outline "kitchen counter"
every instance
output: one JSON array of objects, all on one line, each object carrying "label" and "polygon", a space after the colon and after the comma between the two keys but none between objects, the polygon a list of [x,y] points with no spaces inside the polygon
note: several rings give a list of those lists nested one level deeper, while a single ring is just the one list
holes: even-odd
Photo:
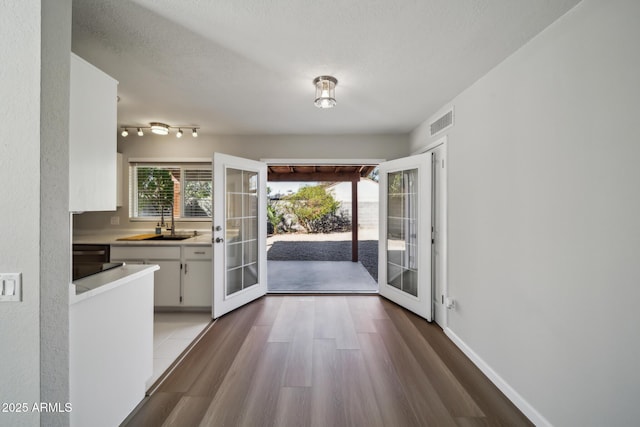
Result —
[{"label": "kitchen counter", "polygon": [[[153,374],[153,360],[154,272],[159,269],[157,265],[126,265],[77,280],[71,286],[69,313],[69,381],[70,401],[74,407],[70,417],[70,427],[81,426],[109,427],[120,424],[145,397],[146,383]],[[83,292],[76,294],[75,289],[82,288]]]},{"label": "kitchen counter", "polygon": [[145,275],[154,272],[160,268],[156,265],[135,265],[125,265],[80,279],[74,281],[70,286],[69,304],[74,304],[84,300],[127,284]]},{"label": "kitchen counter", "polygon": [[[138,246],[178,246],[182,245],[189,246],[211,246],[212,242],[212,236],[210,232],[201,234],[184,240],[140,240],[136,241],[122,240],[117,240],[138,234],[150,233],[148,230],[127,230],[114,233],[77,234],[73,234],[73,244],[96,244]],[[184,233],[181,231],[177,231],[178,234]]]}]

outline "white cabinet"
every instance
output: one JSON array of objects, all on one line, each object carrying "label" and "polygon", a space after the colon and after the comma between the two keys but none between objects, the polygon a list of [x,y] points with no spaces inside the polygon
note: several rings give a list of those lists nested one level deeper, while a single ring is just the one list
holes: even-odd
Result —
[{"label": "white cabinet", "polygon": [[71,53],[70,74],[69,148],[69,208],[70,212],[93,211],[107,211],[116,209],[116,195],[117,187],[116,180],[117,88],[118,82],[97,68],[75,55]]},{"label": "white cabinet", "polygon": [[212,251],[211,246],[174,246],[142,245],[112,245],[110,252],[112,262],[124,262],[130,264],[155,264],[160,266],[160,270],[155,272],[154,303],[155,307],[188,308],[210,308],[212,303],[212,265],[211,261]]},{"label": "white cabinet", "polygon": [[117,164],[116,173],[116,207],[123,207],[123,182],[125,181],[123,175],[124,170],[123,169],[123,153],[116,153]]},{"label": "white cabinet", "polygon": [[156,264],[161,268],[155,272],[154,283],[154,306],[159,307],[176,307],[181,305],[181,248],[178,246],[124,246],[112,245],[110,252],[112,262],[124,262],[130,264]]},{"label": "white cabinet", "polygon": [[212,301],[212,248],[200,246],[185,246],[182,248],[183,256],[183,305],[187,307],[211,307]]}]

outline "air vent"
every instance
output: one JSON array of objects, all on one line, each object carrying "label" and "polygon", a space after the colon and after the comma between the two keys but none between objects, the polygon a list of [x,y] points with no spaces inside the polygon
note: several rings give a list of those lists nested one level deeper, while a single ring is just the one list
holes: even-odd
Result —
[{"label": "air vent", "polygon": [[442,116],[430,124],[430,135],[433,136],[447,129],[453,125],[453,108],[446,113]]}]

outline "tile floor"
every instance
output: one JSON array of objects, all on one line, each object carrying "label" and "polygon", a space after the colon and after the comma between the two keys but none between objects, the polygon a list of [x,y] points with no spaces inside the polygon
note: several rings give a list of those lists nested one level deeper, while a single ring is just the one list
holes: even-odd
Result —
[{"label": "tile floor", "polygon": [[148,390],[153,384],[211,321],[211,313],[203,312],[163,312],[154,314],[154,347],[153,376],[145,383]]}]

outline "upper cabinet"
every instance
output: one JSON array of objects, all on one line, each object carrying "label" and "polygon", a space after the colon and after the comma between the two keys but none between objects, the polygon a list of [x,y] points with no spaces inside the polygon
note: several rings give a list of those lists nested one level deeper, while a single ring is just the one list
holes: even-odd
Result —
[{"label": "upper cabinet", "polygon": [[73,212],[88,211],[112,211],[116,209],[117,193],[117,160],[116,156],[117,144],[117,81],[76,55],[72,53],[70,71],[70,119],[69,142],[69,210]]}]

